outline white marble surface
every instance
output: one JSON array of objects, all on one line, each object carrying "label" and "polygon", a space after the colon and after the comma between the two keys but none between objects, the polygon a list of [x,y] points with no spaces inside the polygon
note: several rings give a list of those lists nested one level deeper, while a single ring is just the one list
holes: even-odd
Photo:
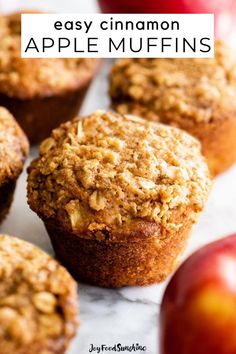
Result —
[{"label": "white marble surface", "polygon": [[[91,343],[98,347],[102,344],[113,345],[117,343],[127,345],[138,343],[147,347],[146,354],[158,354],[158,319],[159,307],[166,283],[159,285],[141,288],[126,288],[119,290],[102,289],[82,284],[79,285],[80,309],[80,320],[81,324],[78,334],[69,349],[68,354],[88,354]],[[236,166],[216,179],[210,198],[205,210],[193,231],[188,248],[185,253],[184,257],[194,250],[202,245],[225,235],[236,232]],[[19,180],[13,205],[9,216],[0,228],[0,232],[14,235],[37,244],[49,253],[53,253],[47,234],[40,220],[28,207],[26,201],[26,175],[25,170]],[[96,10],[96,5],[94,1],[71,0],[67,1],[61,0],[26,0],[22,1],[18,0],[18,5],[24,3],[25,7],[33,3],[35,7],[48,8],[48,10],[75,11],[92,12]],[[108,67],[107,64],[92,86],[83,108],[83,113],[89,113],[98,108],[106,108],[110,105],[107,96],[107,75]],[[0,1],[0,9],[4,4],[9,6],[13,0]],[[31,157],[35,156],[36,148],[31,152]],[[141,350],[135,353],[141,354]]]}]

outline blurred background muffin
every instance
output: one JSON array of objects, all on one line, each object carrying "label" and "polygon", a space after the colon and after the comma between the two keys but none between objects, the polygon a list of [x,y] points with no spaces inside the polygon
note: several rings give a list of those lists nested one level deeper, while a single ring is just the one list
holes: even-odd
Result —
[{"label": "blurred background muffin", "polygon": [[57,256],[76,278],[86,282],[105,287],[119,287],[127,285],[143,285],[161,281],[171,272],[184,248],[191,228],[205,204],[211,185],[207,166],[200,152],[200,145],[193,137],[178,129],[150,122],[134,116],[124,116],[98,111],[83,119],[78,118],[64,124],[53,131],[51,137],[40,144],[40,156],[29,166],[28,187],[28,204],[43,219]]},{"label": "blurred background muffin", "polygon": [[12,115],[4,108],[0,106],[0,222],[2,221],[8,212],[12,201],[17,179],[22,171],[25,160],[28,155],[28,141],[25,135],[17,123]]},{"label": "blurred background muffin", "polygon": [[17,14],[0,17],[0,104],[8,108],[15,116],[21,126],[26,133],[31,143],[37,143],[49,135],[52,129],[62,122],[74,117],[80,108],[87,91],[92,80],[98,69],[99,64],[99,60],[86,58],[84,59],[57,59],[44,58],[24,59],[20,57],[20,48],[21,38],[20,27],[21,17],[19,12]]},{"label": "blurred background muffin", "polygon": [[222,42],[216,42],[215,49],[215,58],[209,59],[120,59],[114,65],[110,77],[110,94],[113,106],[119,113],[124,114],[128,113],[140,115],[150,120],[156,121],[182,128],[200,140],[202,144],[202,151],[207,160],[211,172],[214,176],[226,170],[236,161],[236,54]]},{"label": "blurred background muffin", "polygon": [[0,279],[1,283],[0,294],[0,342],[1,354],[64,354],[70,342],[71,338],[75,335],[77,326],[77,321],[76,317],[78,312],[77,297],[77,287],[75,282],[66,270],[61,266],[51,257],[38,248],[29,243],[11,236],[0,235]]}]

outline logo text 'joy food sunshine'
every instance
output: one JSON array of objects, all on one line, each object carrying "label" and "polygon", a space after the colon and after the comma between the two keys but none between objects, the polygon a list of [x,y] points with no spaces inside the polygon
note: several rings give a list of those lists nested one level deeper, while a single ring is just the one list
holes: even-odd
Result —
[{"label": "logo text 'joy food sunshine'", "polygon": [[116,352],[124,352],[128,353],[133,352],[146,352],[147,348],[147,347],[138,343],[129,345],[123,345],[120,343],[111,346],[104,344],[102,344],[98,346],[96,346],[93,344],[91,344],[89,349],[89,353],[94,353],[99,354],[103,352],[109,353]]}]

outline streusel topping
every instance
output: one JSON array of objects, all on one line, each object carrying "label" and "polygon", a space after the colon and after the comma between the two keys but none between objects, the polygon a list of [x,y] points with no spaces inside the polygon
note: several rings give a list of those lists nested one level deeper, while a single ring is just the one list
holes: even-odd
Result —
[{"label": "streusel topping", "polygon": [[21,171],[26,157],[27,157],[29,148],[27,139],[25,135],[11,114],[4,108],[0,106],[0,185],[1,185],[9,180],[17,178]]},{"label": "streusel topping", "polygon": [[222,118],[228,113],[233,112],[235,115],[236,105],[236,57],[234,52],[224,44],[218,41],[215,45],[215,57],[210,59],[122,59],[117,61],[112,70],[110,77],[110,93],[114,107],[122,114],[129,113],[141,115],[151,120],[156,120],[164,122],[168,120],[174,124],[180,117],[184,118],[188,118],[196,122],[208,122]]},{"label": "streusel topping", "polygon": [[0,17],[0,92],[8,95],[21,98],[29,98],[37,96],[47,96],[75,89],[87,82],[95,72],[98,60],[89,58],[72,58],[68,59],[58,58],[36,58],[32,59],[28,58],[23,59],[20,54],[21,42],[21,17],[19,13],[14,15]]},{"label": "streusel topping", "polygon": [[77,291],[76,284],[67,271],[52,258],[32,244],[10,236],[0,235],[0,346],[2,354],[19,353],[29,353],[24,348],[30,348],[35,342],[40,353],[44,353],[41,348],[45,350],[45,353],[53,353],[45,348],[53,348],[52,342],[61,339],[60,346],[63,345],[67,346],[69,339],[74,336],[77,325]]},{"label": "streusel topping", "polygon": [[200,143],[189,135],[178,129],[147,121],[135,116],[124,116],[98,111],[83,119],[77,118],[62,125],[52,133],[51,137],[42,142],[40,149],[40,157],[34,161],[29,169],[28,186],[28,201],[31,207],[35,211],[44,219],[58,219],[64,226],[73,231],[86,234],[90,230],[113,230],[125,225],[132,220],[145,220],[157,222],[166,225],[173,209],[183,206],[190,208],[194,217],[201,211],[208,195],[209,189],[211,184],[206,163],[200,152]]}]

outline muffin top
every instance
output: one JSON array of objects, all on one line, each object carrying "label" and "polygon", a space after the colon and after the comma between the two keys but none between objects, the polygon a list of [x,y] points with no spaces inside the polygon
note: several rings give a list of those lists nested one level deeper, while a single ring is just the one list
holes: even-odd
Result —
[{"label": "muffin top", "polygon": [[236,107],[236,57],[234,52],[224,44],[219,41],[215,43],[215,57],[211,59],[125,59],[118,60],[113,67],[110,77],[110,94],[115,108],[121,113],[128,113],[139,114],[151,120],[167,121],[172,123],[178,125],[180,119],[187,119],[196,122],[209,122],[235,115]]},{"label": "muffin top", "polygon": [[63,227],[83,237],[103,237],[104,233],[112,240],[122,236],[116,231],[129,228],[135,223],[142,221],[157,223],[166,227],[180,227],[174,221],[170,222],[172,210],[189,208],[193,218],[201,211],[208,195],[210,182],[207,165],[200,152],[200,144],[193,137],[178,129],[147,121],[135,116],[123,116],[113,113],[106,113],[102,111],[98,111],[83,119],[77,118],[62,125],[53,131],[51,137],[45,140],[40,146],[40,156],[30,165],[28,180],[28,202],[32,209],[38,213],[43,220],[53,220]]},{"label": "muffin top", "polygon": [[25,135],[17,123],[12,115],[4,108],[0,106],[0,185],[4,184],[9,180],[16,179],[22,170],[24,161],[28,154],[28,150],[29,148],[27,139]]},{"label": "muffin top", "polygon": [[49,96],[76,89],[86,84],[95,72],[98,64],[96,59],[82,58],[72,58],[68,59],[58,58],[32,58],[21,58],[21,14],[15,14],[8,16],[0,16],[0,92],[14,97],[23,98],[30,98],[40,96]]},{"label": "muffin top", "polygon": [[28,353],[32,354],[41,353],[59,353],[62,348],[66,347],[70,338],[74,336],[77,325],[77,291],[76,284],[67,271],[61,266],[51,257],[38,248],[29,243],[13,237],[4,235],[0,235],[0,342],[1,354],[20,353]]}]

